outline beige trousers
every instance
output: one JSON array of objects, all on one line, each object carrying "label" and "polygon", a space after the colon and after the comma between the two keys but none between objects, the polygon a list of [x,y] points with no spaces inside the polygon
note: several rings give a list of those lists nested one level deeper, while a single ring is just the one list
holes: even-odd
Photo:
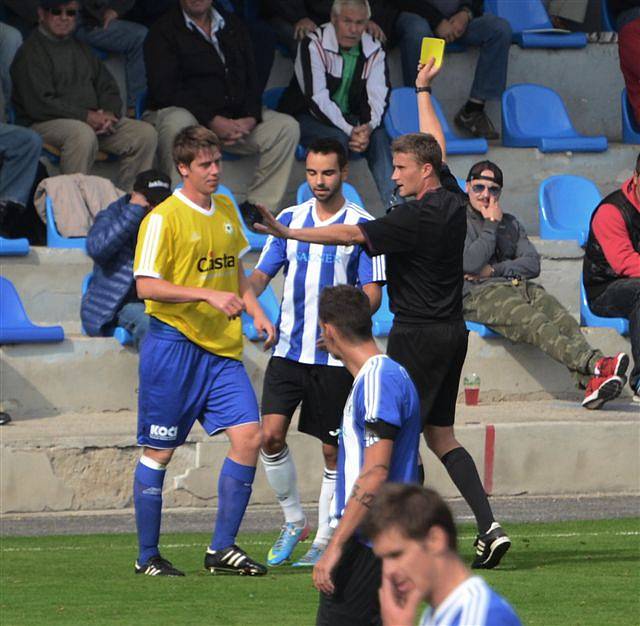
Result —
[{"label": "beige trousers", "polygon": [[[287,187],[289,177],[295,156],[295,150],[299,140],[299,125],[293,117],[262,108],[262,122],[257,125],[248,137],[231,146],[224,146],[224,152],[243,156],[247,155],[258,154],[258,165],[246,194],[249,202],[262,204],[273,211],[281,208],[280,203]],[[178,132],[187,126],[199,123],[188,110],[177,107],[169,107],[155,111],[147,111],[143,118],[154,125],[158,133],[158,158],[160,169],[170,175],[174,186],[180,182],[180,178],[173,162],[172,151],[173,142]]]},{"label": "beige trousers", "polygon": [[126,191],[131,191],[136,175],[140,172],[152,168],[157,146],[157,135],[155,129],[147,122],[122,118],[115,124],[115,132],[110,135],[98,136],[90,126],[82,121],[70,119],[58,119],[33,124],[32,128],[42,136],[44,142],[60,150],[60,169],[62,174],[89,173],[99,150],[117,155],[119,167],[118,186]]}]

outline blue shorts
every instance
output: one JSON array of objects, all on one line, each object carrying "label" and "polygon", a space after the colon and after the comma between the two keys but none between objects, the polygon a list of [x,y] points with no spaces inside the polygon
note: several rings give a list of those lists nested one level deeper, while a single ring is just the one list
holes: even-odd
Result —
[{"label": "blue shorts", "polygon": [[183,444],[196,420],[200,422],[207,433],[211,435],[231,427],[259,421],[259,409],[254,391],[241,361],[215,355],[196,345],[171,326],[152,318],[149,331],[143,341],[140,353],[139,376],[138,445],[161,449],[173,449]]}]

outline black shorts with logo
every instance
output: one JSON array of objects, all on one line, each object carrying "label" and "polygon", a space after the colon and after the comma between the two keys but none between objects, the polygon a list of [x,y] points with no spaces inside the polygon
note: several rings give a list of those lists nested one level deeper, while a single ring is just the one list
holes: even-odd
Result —
[{"label": "black shorts with logo", "polygon": [[261,409],[262,415],[273,414],[283,415],[290,419],[298,406],[302,402],[298,430],[313,436],[330,445],[337,446],[337,435],[342,419],[343,411],[353,383],[353,378],[345,367],[306,364],[279,357],[271,357],[265,373]]},{"label": "black shorts with logo", "polygon": [[455,420],[455,410],[460,378],[468,346],[468,332],[463,321],[441,322],[420,325],[394,323],[389,335],[387,354],[406,368],[414,383],[420,398],[422,426],[452,426]]},{"label": "black shorts with logo", "polygon": [[316,626],[377,626],[382,624],[378,593],[382,580],[382,569],[381,562],[375,555],[372,550],[352,537],[346,544],[341,558],[331,575],[335,590],[331,597],[320,592],[320,600],[316,618]]}]

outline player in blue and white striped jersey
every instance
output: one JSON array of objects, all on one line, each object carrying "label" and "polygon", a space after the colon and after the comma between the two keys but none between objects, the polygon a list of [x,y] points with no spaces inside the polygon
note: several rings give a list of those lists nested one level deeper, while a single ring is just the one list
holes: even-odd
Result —
[{"label": "player in blue and white striped jersey", "polygon": [[382,486],[361,530],[373,543],[373,551],[382,561],[383,578],[380,593],[382,621],[385,626],[412,626],[419,606],[423,601],[431,605],[424,611],[419,626],[521,626],[521,622],[512,607],[479,576],[473,576],[457,554],[457,534],[451,511],[444,501],[435,491],[414,485],[390,484]]},{"label": "player in blue and white striped jersey", "polygon": [[321,592],[316,624],[326,626],[379,623],[380,614],[378,596],[381,578],[380,562],[358,530],[381,486],[386,480],[409,483],[417,481],[418,447],[421,429],[420,404],[416,389],[405,369],[380,351],[371,334],[371,321],[365,296],[353,287],[343,285],[325,289],[320,297],[319,318],[326,347],[336,357],[342,360],[355,379],[345,407],[340,433],[336,493],[334,504],[334,533],[324,553],[314,567],[313,578],[315,586]]},{"label": "player in blue and white striped jersey", "polygon": [[[348,284],[360,287],[369,297],[371,314],[379,307],[381,296],[380,282],[385,280],[384,257],[369,257],[361,246],[313,245],[269,237],[250,280],[257,294],[261,293],[272,278],[282,269],[284,273],[284,286],[278,330],[278,341],[265,373],[262,400],[263,445],[261,455],[267,478],[281,505],[285,518],[280,535],[266,557],[269,565],[277,566],[289,559],[297,543],[307,537],[309,529],[298,493],[295,466],[286,443],[287,430],[294,412],[301,403],[299,430],[321,439],[325,465],[320,494],[318,531],[310,549],[294,566],[313,566],[326,546],[331,535],[329,508],[335,488],[335,472],[337,452],[337,434],[344,406],[352,384],[352,377],[339,362],[319,346],[318,299],[323,288],[339,284]],[[306,178],[313,195],[308,201],[284,210],[277,218],[282,224],[312,227],[335,223],[354,225],[374,219],[359,206],[344,199],[341,188],[348,171],[347,155],[341,144],[334,139],[320,139],[310,145],[306,161]]]}]

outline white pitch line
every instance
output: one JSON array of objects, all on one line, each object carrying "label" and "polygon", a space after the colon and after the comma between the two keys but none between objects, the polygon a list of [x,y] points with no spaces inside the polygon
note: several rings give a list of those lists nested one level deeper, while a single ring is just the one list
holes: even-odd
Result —
[{"label": "white pitch line", "polygon": [[[613,533],[607,532],[591,532],[585,533],[575,532],[534,534],[530,533],[526,534],[509,534],[510,539],[521,538],[533,539],[542,538],[559,538],[584,537],[613,536],[623,537],[630,536],[640,536],[640,531],[618,531]],[[95,546],[89,545],[85,546],[33,547],[4,547],[0,548],[0,552],[7,553],[22,552],[83,551],[94,550]],[[191,543],[161,544],[162,549],[176,549],[200,547],[206,548],[206,543]],[[269,545],[270,541],[242,541],[242,546],[262,546]],[[120,545],[115,546],[108,546],[109,550],[131,550],[132,546]],[[457,538],[462,541],[475,539],[475,535],[464,535]]]}]

